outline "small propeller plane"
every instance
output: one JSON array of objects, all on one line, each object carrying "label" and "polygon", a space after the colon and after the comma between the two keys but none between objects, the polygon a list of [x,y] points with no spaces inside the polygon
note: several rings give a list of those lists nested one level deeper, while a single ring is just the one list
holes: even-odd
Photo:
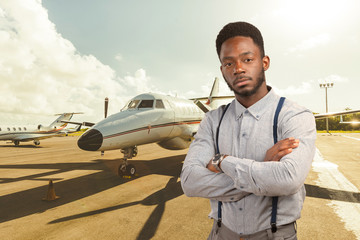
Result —
[{"label": "small propeller plane", "polygon": [[74,130],[69,129],[65,129],[68,123],[66,121],[70,120],[74,114],[80,114],[78,113],[63,113],[61,114],[56,114],[55,116],[59,116],[55,121],[48,126],[39,125],[37,126],[31,126],[13,127],[15,126],[0,127],[0,141],[11,141],[16,145],[14,146],[19,146],[20,142],[33,141],[35,145],[39,145],[41,139],[44,139],[56,136],[62,135],[66,135],[71,132],[80,131],[81,125]]},{"label": "small propeller plane", "polygon": [[[156,143],[165,149],[174,150],[185,149],[189,147],[204,115],[208,111],[215,108],[235,98],[232,96],[218,96],[219,86],[219,79],[216,77],[209,97],[198,98],[189,100],[160,94],[151,93],[141,94],[131,99],[121,111],[108,117],[107,115],[108,98],[105,99],[105,119],[95,124],[79,138],[78,143],[79,148],[88,151],[102,151],[120,149],[123,154],[122,162],[119,167],[118,172],[119,176],[133,176],[136,172],[136,168],[132,164],[128,164],[127,160],[136,156],[138,152],[137,146],[152,143]],[[333,116],[359,112],[359,110],[354,110],[336,113],[318,114],[314,118],[319,119]],[[91,122],[86,125],[91,126]]]}]

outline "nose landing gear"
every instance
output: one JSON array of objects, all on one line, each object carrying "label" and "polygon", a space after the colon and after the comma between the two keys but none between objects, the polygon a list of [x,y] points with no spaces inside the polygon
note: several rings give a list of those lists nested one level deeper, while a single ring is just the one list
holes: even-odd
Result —
[{"label": "nose landing gear", "polygon": [[119,167],[118,168],[118,174],[120,177],[127,178],[131,178],[136,176],[136,169],[134,165],[132,164],[128,164],[127,160],[132,158],[136,156],[138,152],[137,147],[135,146],[133,147],[127,148],[120,151],[124,154],[124,158],[121,158],[121,163]]}]

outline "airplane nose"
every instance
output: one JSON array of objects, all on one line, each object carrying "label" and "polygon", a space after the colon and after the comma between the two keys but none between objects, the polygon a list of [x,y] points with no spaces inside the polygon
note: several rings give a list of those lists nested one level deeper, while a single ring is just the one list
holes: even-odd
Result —
[{"label": "airplane nose", "polygon": [[91,151],[96,151],[101,147],[103,140],[103,136],[100,131],[99,131],[95,129],[92,129],[86,132],[79,138],[78,143],[79,148],[84,150]]}]

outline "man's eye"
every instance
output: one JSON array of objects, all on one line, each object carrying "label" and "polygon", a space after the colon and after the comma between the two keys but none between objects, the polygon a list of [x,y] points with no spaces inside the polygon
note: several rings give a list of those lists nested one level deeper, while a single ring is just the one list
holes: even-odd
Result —
[{"label": "man's eye", "polygon": [[249,58],[250,59],[245,59],[244,62],[249,63],[247,62],[252,62],[253,60]]},{"label": "man's eye", "polygon": [[225,68],[226,67],[231,67],[232,65],[232,63],[228,62],[230,63],[225,63],[223,64]]}]

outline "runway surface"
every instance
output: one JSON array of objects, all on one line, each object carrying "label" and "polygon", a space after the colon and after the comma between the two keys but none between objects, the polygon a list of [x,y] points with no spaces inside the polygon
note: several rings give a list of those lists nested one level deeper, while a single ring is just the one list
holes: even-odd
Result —
[{"label": "runway surface", "polygon": [[[108,151],[103,157],[97,152],[86,152],[77,148],[77,137],[59,137],[41,141],[41,145],[36,147],[27,142],[17,147],[0,141],[0,239],[147,239],[206,239],[213,223],[207,216],[210,210],[208,200],[199,198],[189,198],[183,195],[180,184],[179,175],[187,150],[175,151],[164,150],[155,144],[140,146],[138,156],[130,161],[137,167],[138,177],[131,179],[121,178],[116,175],[121,155],[120,151]],[[313,168],[306,181],[307,196],[301,218],[298,222],[298,239],[360,239],[360,192],[360,134],[318,134],[317,146],[318,151],[313,163]],[[42,201],[48,191],[49,180],[53,180],[55,193],[61,198],[54,201]]]}]

